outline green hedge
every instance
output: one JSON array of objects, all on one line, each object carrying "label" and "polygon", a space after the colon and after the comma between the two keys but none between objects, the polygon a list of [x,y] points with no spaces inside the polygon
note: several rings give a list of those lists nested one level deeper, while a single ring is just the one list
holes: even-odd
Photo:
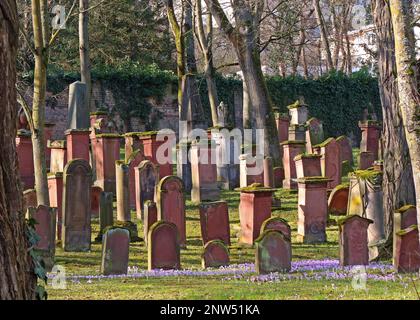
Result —
[{"label": "green hedge", "polygon": [[[381,118],[381,107],[377,79],[371,76],[366,71],[361,71],[349,76],[339,72],[329,74],[317,79],[306,79],[298,77],[267,77],[267,84],[273,103],[283,112],[287,112],[286,106],[292,103],[302,95],[309,106],[310,116],[316,117],[323,121],[326,135],[331,136],[348,135],[352,134],[360,140],[360,131],[358,127],[358,122],[361,118],[363,109],[368,108],[373,111]],[[101,81],[102,85],[113,92],[117,104],[116,108],[122,118],[126,120],[133,116],[146,118],[152,109],[147,100],[148,97],[154,97],[158,100],[162,98],[166,92],[168,85],[172,85],[174,93],[177,85],[176,76],[171,72],[159,70],[155,65],[145,68],[138,65],[129,64],[118,68],[105,67],[93,70],[92,78],[97,81]],[[220,100],[225,102],[231,110],[228,121],[234,125],[234,117],[233,110],[235,90],[241,92],[242,88],[242,82],[235,78],[218,76],[216,80]],[[79,74],[50,69],[48,79],[48,90],[57,93],[62,91],[68,84],[79,79]],[[204,77],[199,76],[197,81],[209,125],[211,117],[207,95],[207,87]],[[153,129],[154,124],[150,124],[148,128]],[[31,80],[32,76],[28,74],[27,79]]]}]

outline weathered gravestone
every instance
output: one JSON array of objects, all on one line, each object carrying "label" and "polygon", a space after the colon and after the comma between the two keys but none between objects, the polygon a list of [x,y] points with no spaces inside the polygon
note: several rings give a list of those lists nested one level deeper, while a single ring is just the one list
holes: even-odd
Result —
[{"label": "weathered gravestone", "polygon": [[67,163],[63,175],[64,179],[63,188],[63,217],[62,240],[63,249],[66,251],[89,251],[91,244],[91,192],[92,174],[90,166],[86,160],[80,159],[76,159]]},{"label": "weathered gravestone", "polygon": [[353,165],[353,157],[352,148],[350,140],[347,136],[343,135],[341,136],[339,136],[336,140],[338,144],[340,149],[340,153],[341,161],[348,161],[349,165]]},{"label": "weathered gravestone", "polygon": [[189,154],[191,146],[190,142],[181,142],[177,146],[177,176],[183,181],[185,190],[186,192],[190,193],[192,188],[191,165]]},{"label": "weathered gravestone", "polygon": [[[128,165],[129,186],[130,198],[129,196],[130,206],[131,209],[137,209],[138,191],[138,182],[142,180],[137,180],[137,169],[143,161],[146,161],[144,155],[141,150],[135,150],[131,155],[126,161]],[[140,218],[139,214],[139,210],[137,213],[138,218]]]},{"label": "weathered gravestone", "polygon": [[298,185],[299,189],[298,194],[298,238],[304,243],[310,244],[326,242],[326,227],[328,215],[327,208],[327,185],[329,179],[321,177],[310,177],[298,179]]},{"label": "weathered gravestone", "polygon": [[240,235],[240,242],[245,244],[252,245],[260,233],[262,223],[266,220],[271,217],[272,196],[275,189],[263,187],[263,185],[256,183],[244,188],[237,189],[240,191],[240,197],[239,212],[241,228]]},{"label": "weathered gravestone", "polygon": [[148,238],[147,236],[151,226],[156,222],[158,221],[156,203],[153,202],[149,200],[147,200],[144,204],[144,217],[143,221],[144,233],[144,237],[146,245],[147,245]]},{"label": "weathered gravestone", "polygon": [[65,131],[66,138],[67,154],[67,161],[75,159],[84,159],[88,162],[90,159],[90,150],[89,152],[90,146],[89,147],[90,139],[89,137],[90,133],[90,129],[73,129]]},{"label": "weathered gravestone", "polygon": [[306,123],[306,151],[309,155],[313,153],[313,146],[317,145],[321,143],[325,140],[324,135],[323,127],[322,123],[319,119],[315,118],[310,118]]},{"label": "weathered gravestone", "polygon": [[350,215],[338,221],[340,234],[339,237],[340,259],[340,265],[344,266],[353,265],[369,265],[369,253],[367,232],[368,226],[374,221],[362,217],[358,215]]},{"label": "weathered gravestone", "polygon": [[62,217],[63,209],[62,205],[63,201],[63,172],[58,172],[54,173],[48,173],[48,187],[50,203],[50,207],[57,208],[57,225],[56,236],[58,240],[61,240],[62,232],[62,221],[63,221]]},{"label": "weathered gravestone", "polygon": [[264,182],[264,186],[267,187],[274,188],[274,177],[273,166],[273,162],[272,158],[267,156],[268,157],[264,157],[263,164],[263,170]]},{"label": "weathered gravestone", "polygon": [[316,154],[300,154],[293,158],[295,162],[296,172],[296,176],[297,178],[301,178],[315,176],[321,176],[321,157],[323,156]]},{"label": "weathered gravestone", "polygon": [[122,274],[127,274],[128,269],[129,249],[130,238],[128,230],[120,228],[112,228],[107,230],[103,236],[102,245],[102,252],[101,273],[105,275]]},{"label": "weathered gravestone", "polygon": [[245,187],[250,185],[254,183],[259,183],[264,184],[264,173],[263,160],[263,156],[257,153],[254,157],[250,154],[242,154],[239,156],[240,166],[240,188]]},{"label": "weathered gravestone", "polygon": [[139,138],[139,132],[129,132],[124,135],[125,139],[125,160],[127,163],[132,154],[141,148],[141,144]]},{"label": "weathered gravestone", "polygon": [[27,130],[18,130],[17,136],[15,139],[16,145],[16,149],[17,157],[19,161],[19,173],[23,188],[28,189],[33,188],[35,183],[34,171],[33,150],[32,145],[31,132]]},{"label": "weathered gravestone", "polygon": [[373,152],[373,160],[378,160],[379,140],[381,131],[381,127],[379,122],[372,120],[363,121],[359,122],[359,127],[362,132],[362,137],[360,147],[360,152]]},{"label": "weathered gravestone", "polygon": [[185,205],[184,193],[182,180],[175,176],[167,176],[161,179],[157,187],[156,199],[158,216],[158,220],[174,223],[178,229],[180,241],[180,245],[184,247],[186,246],[186,228]]},{"label": "weathered gravestone", "polygon": [[59,140],[53,141],[49,140],[48,143],[48,147],[51,151],[50,156],[50,172],[53,173],[59,172],[63,172],[65,166],[67,162],[67,155],[66,140]]},{"label": "weathered gravestone", "polygon": [[92,186],[91,191],[91,213],[92,217],[98,217],[99,213],[100,197],[103,191],[99,186]]},{"label": "weathered gravestone", "polygon": [[360,153],[358,157],[358,169],[360,170],[364,170],[368,169],[372,167],[375,160],[375,156],[373,152],[365,151]]},{"label": "weathered gravestone", "polygon": [[102,241],[102,237],[105,229],[113,225],[113,193],[111,192],[101,192],[99,202],[99,218],[100,228],[99,233],[95,240],[98,241]]},{"label": "weathered gravestone", "polygon": [[159,221],[154,224],[151,227],[148,234],[148,270],[161,269],[180,269],[180,242],[178,229],[176,225],[172,223],[164,221]]},{"label": "weathered gravestone", "polygon": [[393,241],[393,255],[395,258],[396,254],[396,240],[397,238],[396,233],[400,231],[408,228],[413,225],[417,225],[417,214],[416,207],[412,205],[406,205],[397,210],[394,214],[393,233],[394,234]]},{"label": "weathered gravestone", "polygon": [[419,236],[418,225],[413,225],[409,227],[399,231],[396,234],[396,248],[393,259],[394,267],[399,273],[418,273],[420,266],[420,255]]},{"label": "weathered gravestone", "polygon": [[255,241],[256,246],[255,261],[256,272],[259,274],[267,274],[277,272],[287,272],[291,270],[291,246],[290,239],[284,236],[280,231],[274,230],[266,230]]},{"label": "weathered gravestone", "polygon": [[283,188],[288,189],[297,189],[297,185],[296,178],[297,178],[296,167],[294,159],[295,157],[304,152],[305,148],[305,141],[286,141],[281,143],[283,150],[283,160],[282,158],[283,163],[284,173]]},{"label": "weathered gravestone", "polygon": [[28,189],[23,192],[23,208],[25,213],[28,207],[37,207],[37,199],[36,190],[34,189]]},{"label": "weathered gravestone", "polygon": [[56,223],[57,209],[48,207],[43,205],[41,205],[36,208],[33,207],[29,207],[27,213],[27,218],[35,219],[36,223],[34,227],[36,232],[39,237],[39,241],[35,244],[34,248],[40,255],[45,264],[46,270],[51,270],[54,264],[55,248],[56,227]]},{"label": "weathered gravestone", "polygon": [[275,230],[280,231],[283,235],[289,239],[291,239],[291,228],[287,221],[279,217],[271,217],[263,222],[261,229],[260,234],[267,230]]},{"label": "weathered gravestone", "polygon": [[349,194],[349,185],[347,184],[341,184],[334,188],[330,195],[328,199],[328,213],[332,215],[346,215],[347,211],[348,202]]},{"label": "weathered gravestone", "polygon": [[77,81],[69,85],[69,96],[67,124],[67,129],[86,129],[90,127],[89,111],[89,107],[86,102],[86,84],[79,81]]},{"label": "weathered gravestone", "polygon": [[148,200],[154,202],[155,198],[156,188],[159,181],[159,174],[158,167],[149,160],[143,160],[135,170],[135,198],[137,217],[139,219],[143,219],[144,215],[144,203]]},{"label": "weathered gravestone", "polygon": [[201,235],[202,233],[203,246],[207,243],[212,240],[219,240],[223,241],[226,245],[230,245],[230,233],[229,218],[227,202],[223,201],[214,202],[201,203],[199,207],[200,213]]},{"label": "weathered gravestone", "polygon": [[213,240],[205,243],[204,250],[202,256],[202,268],[219,268],[223,266],[229,266],[229,252],[227,247],[223,241],[217,240]]},{"label": "weathered gravestone", "polygon": [[276,167],[273,169],[274,183],[274,187],[277,188],[282,188],[283,184],[284,176],[284,169],[281,167]]},{"label": "weathered gravestone", "polygon": [[314,146],[315,153],[321,155],[321,171],[323,176],[331,180],[328,184],[328,188],[332,189],[341,183],[341,176],[342,165],[339,146],[337,142],[334,138],[330,138],[319,144]]}]

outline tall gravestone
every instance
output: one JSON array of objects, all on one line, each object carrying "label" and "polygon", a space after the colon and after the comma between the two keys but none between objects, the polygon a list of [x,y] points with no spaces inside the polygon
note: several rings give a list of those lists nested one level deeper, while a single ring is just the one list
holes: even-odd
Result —
[{"label": "tall gravestone", "polygon": [[223,201],[216,202],[201,203],[199,207],[200,215],[201,234],[202,234],[203,245],[212,240],[219,240],[223,241],[226,245],[230,245],[230,230],[228,209],[227,202]]},{"label": "tall gravestone", "polygon": [[346,161],[346,159],[351,166],[353,165],[353,156],[351,143],[350,139],[346,136],[342,135],[344,136],[339,136],[336,140],[339,145],[340,149],[341,161]]},{"label": "tall gravestone", "polygon": [[63,217],[62,240],[63,249],[66,251],[89,251],[91,244],[91,203],[90,196],[92,180],[92,174],[90,165],[86,160],[80,159],[76,159],[67,163],[63,175],[64,179],[63,186]]},{"label": "tall gravestone", "polygon": [[101,241],[105,229],[113,225],[113,193],[109,192],[101,192],[99,200],[99,218],[100,230],[98,235],[95,240],[97,241]]},{"label": "tall gravestone", "polygon": [[297,189],[297,184],[296,180],[297,176],[296,169],[296,165],[294,160],[296,156],[297,156],[305,151],[305,141],[286,141],[281,143],[283,150],[283,160],[282,158],[283,163],[284,173],[283,188],[288,189]]},{"label": "tall gravestone", "polygon": [[156,197],[158,220],[166,221],[175,224],[178,229],[181,246],[186,246],[186,226],[185,203],[184,193],[182,180],[175,176],[167,176],[161,179],[157,187]]},{"label": "tall gravestone", "polygon": [[319,119],[315,118],[310,118],[306,123],[306,151],[309,155],[313,153],[313,146],[317,145],[321,143],[325,140],[324,137],[323,125],[321,121]]},{"label": "tall gravestone", "polygon": [[394,268],[400,273],[418,273],[420,266],[420,257],[419,234],[418,225],[413,225],[409,227],[401,230],[400,230],[395,234],[396,238],[395,246],[396,246],[393,259]]},{"label": "tall gravestone", "polygon": [[136,178],[137,176],[137,168],[140,164],[142,161],[146,161],[146,159],[143,153],[140,149],[133,151],[130,156],[124,161],[128,164],[129,170],[129,180],[130,202],[130,208],[132,209],[136,209],[137,205],[136,200],[137,202],[138,195],[136,191],[138,191],[138,187]]},{"label": "tall gravestone", "polygon": [[144,217],[143,221],[144,235],[145,244],[147,245],[148,241],[148,237],[147,236],[151,226],[156,222],[158,221],[156,203],[149,200],[147,200],[144,204]]},{"label": "tall gravestone", "polygon": [[183,181],[185,190],[186,192],[190,193],[192,188],[191,164],[189,155],[191,147],[191,142],[185,142],[181,141],[177,146],[177,176]]},{"label": "tall gravestone", "polygon": [[50,150],[50,172],[54,173],[57,172],[63,172],[65,166],[67,162],[67,153],[66,140],[59,140],[53,141],[49,140],[48,143],[48,147]]},{"label": "tall gravestone", "polygon": [[159,221],[154,224],[151,227],[148,234],[148,270],[161,269],[180,269],[180,242],[178,229],[176,225],[172,223],[164,221]]},{"label": "tall gravestone", "polygon": [[408,228],[413,225],[417,225],[418,224],[417,219],[417,211],[415,206],[413,205],[407,205],[400,208],[394,213],[393,234],[394,235],[393,240],[393,257],[397,256],[396,255],[396,240],[397,238],[396,233],[407,228]]},{"label": "tall gravestone", "polygon": [[339,146],[334,138],[329,138],[322,143],[314,146],[315,153],[321,155],[321,166],[322,176],[330,179],[331,180],[328,184],[328,189],[333,189],[341,183],[341,176],[342,165]]},{"label": "tall gravestone", "polygon": [[137,218],[143,219],[144,215],[144,203],[148,200],[154,202],[157,185],[159,181],[159,174],[158,167],[149,160],[143,160],[135,170],[135,200],[136,206]]},{"label": "tall gravestone", "polygon": [[128,230],[120,228],[110,228],[103,236],[102,245],[101,274],[108,275],[127,274],[128,269],[129,251],[130,236]]},{"label": "tall gravestone", "polygon": [[62,219],[63,187],[63,172],[58,172],[54,173],[48,173],[48,187],[50,203],[50,207],[57,208],[57,226],[56,235],[58,240],[61,240],[62,230]]},{"label": "tall gravestone", "polygon": [[86,129],[90,127],[90,123],[89,114],[90,112],[89,107],[86,103],[86,84],[79,81],[77,81],[69,85],[69,97],[68,112],[68,116],[67,129]]},{"label": "tall gravestone", "polygon": [[284,236],[280,231],[274,230],[266,230],[255,241],[256,246],[255,261],[255,265],[257,274],[267,274],[277,272],[287,272],[291,270],[291,246],[290,239]]},{"label": "tall gravestone", "polygon": [[19,173],[22,184],[24,189],[29,189],[34,187],[35,183],[34,171],[33,150],[32,146],[31,131],[22,129],[18,131],[17,136],[15,140],[16,144],[16,149],[17,157],[19,161]]}]

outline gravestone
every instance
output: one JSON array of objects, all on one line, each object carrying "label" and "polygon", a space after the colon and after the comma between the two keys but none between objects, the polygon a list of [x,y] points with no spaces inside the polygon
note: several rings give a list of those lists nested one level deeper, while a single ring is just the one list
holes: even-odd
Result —
[{"label": "gravestone", "polygon": [[128,173],[129,169],[127,164],[122,161],[116,161],[116,188],[117,210],[117,220],[124,222],[131,221],[130,207],[129,202],[129,180]]},{"label": "gravestone", "polygon": [[287,272],[291,270],[291,246],[290,239],[285,237],[280,231],[274,230],[265,230],[256,240],[255,266],[257,274],[267,274],[277,272]]},{"label": "gravestone", "polygon": [[90,127],[89,111],[90,113],[89,107],[86,103],[86,84],[79,81],[77,81],[69,85],[69,96],[67,124],[67,129],[86,129]]},{"label": "gravestone", "polygon": [[229,252],[227,247],[223,241],[217,240],[212,240],[205,244],[202,256],[202,266],[205,270],[205,268],[218,268],[230,265],[229,264]]},{"label": "gravestone", "polygon": [[310,177],[298,179],[298,239],[304,243],[308,244],[321,243],[326,242],[326,227],[328,215],[327,200],[327,186],[329,179],[321,177]]},{"label": "gravestone", "polygon": [[278,142],[281,143],[284,141],[288,140],[288,130],[290,122],[290,118],[288,114],[282,114],[278,112],[275,112],[275,117],[278,135]]},{"label": "gravestone", "polygon": [[264,157],[263,164],[264,185],[265,187],[274,188],[274,177],[273,166],[273,162],[272,158],[267,156],[268,157]]},{"label": "gravestone", "polygon": [[49,173],[47,177],[48,177],[48,187],[50,203],[50,207],[57,208],[57,217],[56,226],[57,224],[56,236],[58,240],[61,240],[62,232],[62,225],[63,221],[62,217],[63,209],[62,205],[63,201],[63,172],[57,172],[55,173]]},{"label": "gravestone", "polygon": [[178,228],[175,224],[164,221],[159,221],[154,224],[151,227],[148,234],[148,271],[156,269],[180,269],[180,242]]},{"label": "gravestone", "polygon": [[65,166],[67,162],[67,153],[66,140],[59,140],[53,141],[49,140],[48,143],[48,147],[51,151],[50,156],[50,172],[53,173],[59,172],[63,172]]},{"label": "gravestone", "polygon": [[272,200],[272,196],[276,189],[267,188],[260,184],[256,183],[247,187],[238,189],[240,192],[240,197],[239,212],[241,228],[240,237],[240,242],[245,244],[252,245],[260,233],[262,223],[266,220],[271,217]]},{"label": "gravestone", "polygon": [[135,150],[135,151],[131,153],[131,155],[126,161],[129,167],[129,174],[128,172],[129,177],[129,181],[130,201],[130,208],[132,209],[136,209],[137,207],[137,203],[136,203],[138,196],[138,192],[137,194],[138,188],[136,178],[137,173],[136,172],[138,167],[142,161],[147,161],[144,159],[146,159],[144,155],[141,150]]},{"label": "gravestone", "polygon": [[301,178],[315,176],[321,176],[321,155],[313,154],[300,154],[293,158],[295,162],[296,172],[296,176],[297,178]]},{"label": "gravestone", "polygon": [[341,176],[342,164],[340,156],[340,151],[339,146],[337,142],[334,138],[329,138],[322,143],[314,146],[315,153],[321,155],[321,171],[323,176],[331,180],[328,184],[328,188],[332,189],[341,183]]},{"label": "gravestone", "polygon": [[167,176],[161,179],[157,187],[156,195],[156,199],[158,218],[159,222],[161,220],[173,223],[177,226],[180,240],[180,245],[184,247],[186,246],[186,227],[185,204],[183,185],[182,180],[175,176]]},{"label": "gravestone", "polygon": [[19,161],[19,173],[22,184],[23,189],[27,189],[34,188],[35,182],[34,171],[33,150],[32,146],[31,133],[30,131],[21,129],[22,130],[18,130],[17,136],[15,139],[16,145],[16,149],[17,157]]},{"label": "gravestone", "polygon": [[321,143],[325,140],[324,135],[323,127],[322,123],[319,119],[315,118],[310,118],[306,123],[306,153],[311,154],[313,153],[313,146],[317,145]]},{"label": "gravestone", "polygon": [[64,180],[63,185],[63,217],[62,240],[63,249],[66,251],[89,251],[91,244],[91,189],[92,175],[90,165],[86,160],[80,159],[76,159],[67,163],[63,175]]},{"label": "gravestone", "polygon": [[112,228],[107,230],[103,236],[102,245],[101,274],[106,275],[110,275],[127,274],[128,269],[129,251],[129,246],[130,240],[129,231],[125,229],[119,228]]},{"label": "gravestone", "polygon": [[226,245],[230,245],[230,230],[228,209],[227,202],[223,201],[214,202],[201,203],[199,207],[200,215],[201,235],[202,233],[203,246],[207,243],[212,240],[220,240],[226,244]]},{"label": "gravestone", "polygon": [[281,232],[286,238],[291,239],[291,228],[287,221],[281,218],[277,217],[271,217],[263,222],[261,229],[260,234],[267,230],[276,230]]},{"label": "gravestone", "polygon": [[351,215],[339,220],[339,237],[340,259],[340,265],[344,266],[355,265],[369,265],[369,254],[367,230],[369,225],[374,222],[372,220],[364,218],[358,215]]},{"label": "gravestone", "polygon": [[396,240],[397,238],[396,233],[407,228],[408,228],[413,225],[417,225],[417,211],[415,206],[411,205],[406,205],[397,210],[394,214],[393,233],[394,234],[393,241],[393,254],[394,258],[396,254],[395,252],[396,248]]},{"label": "gravestone", "polygon": [[99,218],[100,230],[98,235],[95,240],[97,241],[101,241],[104,232],[107,227],[113,226],[114,219],[113,216],[113,193],[111,192],[101,192],[99,202]]},{"label": "gravestone", "polygon": [[362,132],[362,137],[360,147],[360,152],[373,152],[373,160],[378,160],[379,140],[381,132],[381,127],[378,121],[371,120],[367,120],[365,121],[359,121],[359,127]]},{"label": "gravestone", "polygon": [[263,160],[263,156],[259,154],[255,155],[254,157],[249,154],[242,154],[239,156],[240,164],[240,187],[242,188],[250,185],[254,183],[259,183],[264,184],[264,175]]},{"label": "gravestone", "polygon": [[159,174],[158,167],[149,160],[143,160],[135,170],[135,198],[137,217],[139,219],[143,219],[144,213],[144,203],[148,200],[154,202],[155,198],[156,188],[159,181]]},{"label": "gravestone", "polygon": [[288,106],[287,107],[289,111],[290,117],[290,124],[292,125],[296,125],[305,124],[308,119],[308,106],[302,101],[296,101],[296,102]]},{"label": "gravestone", "polygon": [[358,169],[360,170],[364,170],[368,169],[372,167],[375,160],[375,156],[373,152],[365,151],[366,152],[361,151],[358,157]]},{"label": "gravestone", "polygon": [[350,140],[347,136],[343,135],[341,136],[339,136],[336,140],[338,144],[340,149],[340,153],[341,161],[348,161],[348,162],[352,167],[353,163],[353,157],[352,148]]},{"label": "gravestone", "polygon": [[67,161],[75,159],[83,159],[90,162],[90,139],[89,137],[90,133],[90,129],[72,129],[65,131],[66,138],[67,154]]},{"label": "gravestone", "polygon": [[177,146],[177,176],[183,181],[185,190],[188,193],[190,193],[192,188],[191,164],[189,155],[191,144],[190,142],[180,142]]},{"label": "gravestone", "polygon": [[139,133],[137,132],[129,132],[124,135],[125,139],[125,161],[128,162],[128,160],[135,151],[140,149],[141,147],[140,141],[139,138]]},{"label": "gravestone", "polygon": [[328,199],[328,213],[332,215],[346,215],[347,211],[348,202],[349,194],[349,185],[345,184],[341,184],[334,188],[330,195]]},{"label": "gravestone", "polygon": [[99,209],[100,201],[100,197],[103,191],[102,188],[101,188],[97,186],[92,186],[91,191],[91,216],[94,217],[98,217],[99,215]]},{"label": "gravestone", "polygon": [[283,184],[284,176],[284,169],[281,167],[276,167],[273,169],[274,181],[274,187],[277,188],[282,188]]},{"label": "gravestone", "polygon": [[32,218],[36,220],[36,223],[34,227],[36,232],[40,239],[35,245],[34,248],[40,255],[45,264],[46,270],[51,270],[54,264],[55,248],[56,227],[56,223],[57,209],[48,207],[40,204],[37,208],[29,207],[27,212],[28,218]]},{"label": "gravestone", "polygon": [[304,152],[305,148],[305,141],[286,141],[280,144],[283,148],[283,160],[282,158],[284,171],[283,189],[297,189],[297,185],[296,178],[297,178],[296,167],[294,159],[295,157]]},{"label": "gravestone", "polygon": [[393,259],[394,268],[400,273],[418,273],[420,266],[420,255],[419,236],[418,225],[413,225],[409,227],[401,230],[396,233],[396,248]]},{"label": "gravestone", "polygon": [[23,192],[23,208],[25,213],[28,207],[37,207],[37,199],[36,190],[34,189],[28,189]]},{"label": "gravestone", "polygon": [[147,200],[144,204],[144,217],[143,222],[144,234],[145,244],[147,245],[148,238],[147,236],[150,228],[154,223],[158,221],[156,203],[149,200]]},{"label": "gravestone", "polygon": [[220,199],[220,190],[217,181],[217,172],[215,146],[213,139],[204,141],[200,140],[200,142],[194,141],[191,146],[191,164],[192,182],[191,201],[197,203],[204,201],[216,201]]}]

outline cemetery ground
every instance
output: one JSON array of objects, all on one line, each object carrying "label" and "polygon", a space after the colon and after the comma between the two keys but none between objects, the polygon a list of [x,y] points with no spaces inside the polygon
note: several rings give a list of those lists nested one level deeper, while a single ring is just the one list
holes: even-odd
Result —
[{"label": "cemetery ground", "polygon": [[[64,252],[58,245],[56,251],[56,264],[65,267],[66,277],[66,289],[54,289],[50,284],[46,287],[49,299],[134,299],[139,300],[162,299],[221,299],[225,300],[248,299],[419,299],[420,281],[417,275],[401,275],[394,272],[390,261],[384,261],[377,264],[371,264],[367,269],[367,277],[366,286],[360,285],[360,280],[355,280],[351,268],[344,269],[338,265],[339,254],[337,217],[330,216],[327,231],[328,242],[324,244],[310,245],[301,244],[296,240],[297,228],[297,192],[280,189],[275,193],[282,201],[281,209],[273,210],[272,215],[287,219],[292,229],[292,269],[291,273],[262,276],[257,276],[253,269],[255,249],[238,243],[239,221],[239,191],[222,191],[221,198],[227,202],[229,207],[230,229],[232,245],[230,247],[230,267],[222,270],[202,270],[201,263],[202,245],[198,206],[190,202],[190,196],[186,194],[187,238],[187,248],[181,250],[181,272],[147,272],[147,249],[143,241],[130,243],[129,274],[122,276],[101,276],[99,271],[101,260],[101,244],[93,241],[99,230],[98,218],[92,219],[92,244],[91,251],[87,253],[77,252]],[[139,236],[143,237],[143,224],[137,218],[134,210],[131,218],[138,223]]]}]

